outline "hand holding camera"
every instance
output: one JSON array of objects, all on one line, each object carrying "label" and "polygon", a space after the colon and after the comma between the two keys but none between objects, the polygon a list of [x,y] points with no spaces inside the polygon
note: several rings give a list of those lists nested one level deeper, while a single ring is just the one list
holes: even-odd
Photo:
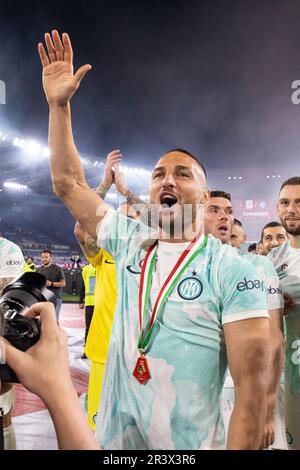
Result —
[{"label": "hand holding camera", "polygon": [[[40,321],[36,318],[41,311],[52,311],[56,301],[54,294],[46,288],[46,279],[42,274],[28,272],[21,275],[5,288],[0,299],[0,306],[4,315],[4,338],[17,349],[21,351],[25,351],[32,347],[40,338]],[[12,370],[7,364],[0,364],[0,379],[7,382],[18,382],[18,373],[16,369]],[[41,306],[45,305],[45,308],[29,308],[38,302],[43,302]],[[15,365],[19,370],[21,364]],[[49,301],[53,304],[44,304]]]}]

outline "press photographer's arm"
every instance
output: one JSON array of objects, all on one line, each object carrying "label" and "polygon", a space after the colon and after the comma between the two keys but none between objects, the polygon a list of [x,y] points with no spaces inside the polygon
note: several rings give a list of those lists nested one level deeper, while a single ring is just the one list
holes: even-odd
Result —
[{"label": "press photographer's arm", "polygon": [[[99,448],[93,433],[81,409],[77,394],[72,383],[68,362],[67,335],[57,324],[54,307],[50,302],[36,304],[29,309],[26,314],[29,318],[40,316],[41,324],[41,336],[38,342],[24,353],[18,350],[5,340],[6,352],[6,362],[14,371],[20,380],[27,389],[41,398],[47,406],[55,427],[59,449],[66,450],[74,449],[79,450],[94,450]],[[0,322],[1,329],[3,317]]]}]

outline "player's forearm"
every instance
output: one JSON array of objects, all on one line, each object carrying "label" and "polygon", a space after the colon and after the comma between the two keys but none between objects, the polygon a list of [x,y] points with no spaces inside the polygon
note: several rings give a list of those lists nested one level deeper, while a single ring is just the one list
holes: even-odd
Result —
[{"label": "player's forearm", "polygon": [[61,280],[63,281],[56,281],[52,282],[52,287],[65,287],[66,285],[66,284],[65,280]]},{"label": "player's forearm", "polygon": [[244,390],[236,391],[236,400],[234,409],[231,418],[228,432],[227,449],[232,450],[255,450],[259,448],[263,434],[266,416],[267,402],[266,389],[265,385],[250,383],[247,389],[247,384],[245,384]]},{"label": "player's forearm", "polygon": [[54,104],[50,106],[49,125],[50,166],[54,192],[60,197],[69,193],[75,183],[81,185],[87,184],[85,179],[79,155],[73,139],[70,104],[69,103],[65,106],[60,106]]},{"label": "player's forearm", "polygon": [[270,350],[270,359],[268,369],[268,383],[267,400],[268,404],[267,411],[267,421],[271,421],[274,417],[274,413],[277,397],[278,388],[283,367],[284,361],[284,345],[285,343],[283,334],[277,336],[276,340],[273,339]]}]

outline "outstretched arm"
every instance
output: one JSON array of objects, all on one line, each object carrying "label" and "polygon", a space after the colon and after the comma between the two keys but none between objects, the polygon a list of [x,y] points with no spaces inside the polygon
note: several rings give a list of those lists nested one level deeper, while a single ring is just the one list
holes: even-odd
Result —
[{"label": "outstretched arm", "polygon": [[[41,42],[38,46],[39,53],[43,68],[43,85],[50,111],[49,128],[50,167],[54,192],[64,203],[73,215],[86,229],[92,238],[96,239],[97,227],[102,220],[108,208],[104,202],[88,185],[85,179],[79,155],[73,139],[71,120],[70,100],[79,87],[82,79],[91,68],[89,64],[82,66],[74,75],[73,64],[73,53],[70,38],[65,32],[62,36],[62,41],[56,29],[51,34],[46,33],[45,38],[48,54]],[[115,163],[120,162],[120,157],[115,157]]]}]

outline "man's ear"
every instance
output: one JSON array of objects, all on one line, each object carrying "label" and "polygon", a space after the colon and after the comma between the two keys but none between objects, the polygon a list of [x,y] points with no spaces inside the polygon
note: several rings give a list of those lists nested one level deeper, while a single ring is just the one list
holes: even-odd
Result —
[{"label": "man's ear", "polygon": [[246,241],[248,237],[247,238],[247,234],[244,234],[243,237],[244,243]]},{"label": "man's ear", "polygon": [[202,198],[200,202],[200,204],[206,204],[210,198],[210,192],[207,188],[203,193]]}]

